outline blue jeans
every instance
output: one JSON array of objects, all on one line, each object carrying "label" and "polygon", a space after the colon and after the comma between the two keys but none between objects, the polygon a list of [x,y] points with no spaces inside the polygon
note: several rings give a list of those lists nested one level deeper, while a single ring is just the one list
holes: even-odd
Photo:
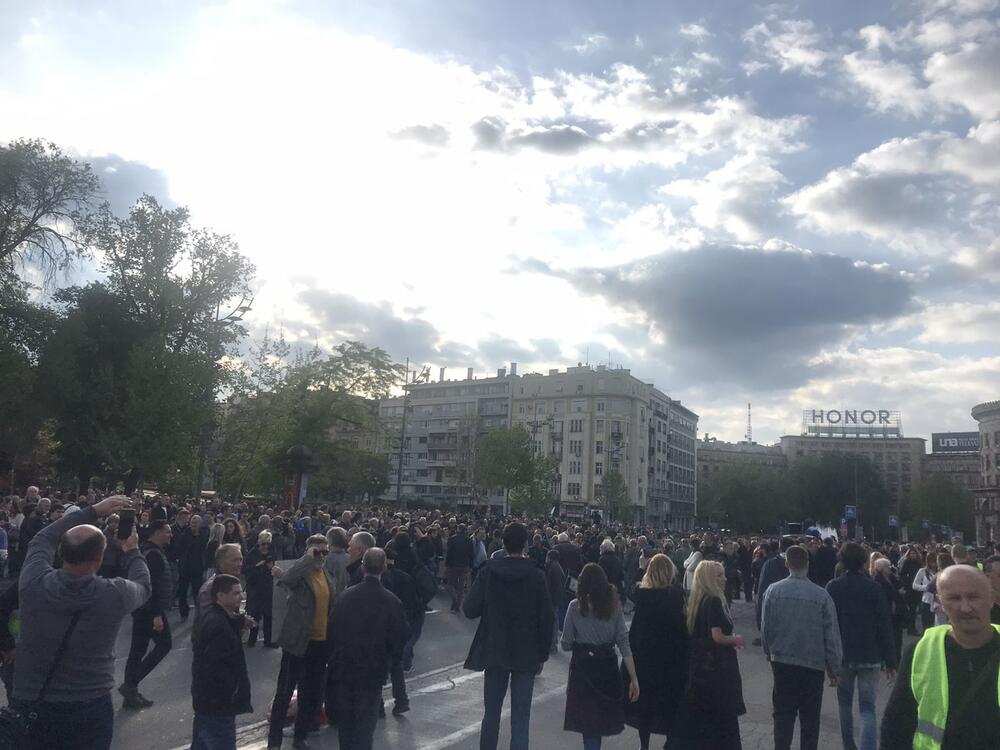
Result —
[{"label": "blue jeans", "polygon": [[[860,667],[844,666],[839,673],[839,684],[837,689],[843,750],[876,750],[877,736],[876,701],[880,671],[880,667]],[[855,679],[858,684],[858,699],[861,722],[861,731],[860,746],[855,743],[853,727],[853,702]]]},{"label": "blue jeans", "polygon": [[221,716],[211,715],[195,712],[193,723],[191,750],[236,750],[236,737],[235,716]]},{"label": "blue jeans", "polygon": [[509,682],[511,693],[511,750],[527,750],[529,746],[529,734],[530,712],[535,676],[535,672],[486,669],[484,677],[484,715],[481,726],[480,743],[480,750],[496,750],[498,742],[501,713]]},{"label": "blue jeans", "polygon": [[[74,702],[47,702],[33,706],[39,718],[32,726],[30,733],[31,747],[40,750],[109,750],[112,741],[114,725],[114,711],[110,693],[92,701]],[[24,712],[32,705],[17,701],[17,707]]]},{"label": "blue jeans", "polygon": [[600,750],[602,743],[602,736],[598,735],[583,735],[583,746],[584,750]]}]

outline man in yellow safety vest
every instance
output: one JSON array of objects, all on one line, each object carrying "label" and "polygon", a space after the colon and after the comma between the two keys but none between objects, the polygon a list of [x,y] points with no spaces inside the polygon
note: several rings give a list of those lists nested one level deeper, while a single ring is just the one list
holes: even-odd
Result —
[{"label": "man in yellow safety vest", "polygon": [[993,596],[989,579],[980,571],[970,566],[954,565],[937,575],[938,596],[951,624],[929,628],[917,643],[908,647],[899,670],[896,684],[883,717],[880,750],[994,750],[1000,746],[1000,627],[989,623]]}]

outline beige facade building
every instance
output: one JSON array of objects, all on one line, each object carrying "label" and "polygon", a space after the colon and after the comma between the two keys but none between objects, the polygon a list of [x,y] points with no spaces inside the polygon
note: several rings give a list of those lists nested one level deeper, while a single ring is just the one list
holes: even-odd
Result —
[{"label": "beige facade building", "polygon": [[[491,429],[521,425],[531,434],[535,452],[555,457],[559,465],[552,478],[552,492],[566,516],[580,517],[594,509],[604,510],[603,477],[615,469],[622,474],[638,520],[683,530],[693,528],[697,497],[696,454],[697,415],[650,384],[635,378],[627,369],[584,366],[519,375],[514,362],[509,372],[502,367],[494,377],[476,378],[470,370],[464,380],[445,380],[443,370],[439,382],[409,384],[400,494],[409,502],[463,508],[487,505],[502,511],[504,499],[500,494],[478,497],[470,487],[477,440]],[[382,400],[379,413],[383,423],[402,426],[403,398]],[[391,455],[393,487],[383,499],[394,500],[399,448],[398,430],[395,438],[387,437],[380,449]]]},{"label": "beige facade building", "polygon": [[993,401],[976,405],[971,412],[973,418],[978,422],[980,437],[979,443],[980,485],[974,492],[975,498],[975,516],[977,543],[983,544],[1000,540],[1000,401]]},{"label": "beige facade building", "polygon": [[971,491],[980,487],[980,457],[978,453],[931,453],[923,456],[922,480],[926,481],[933,477],[939,477],[948,481],[957,486]]},{"label": "beige facade building", "polygon": [[761,445],[757,443],[743,441],[735,443],[727,442],[710,437],[706,434],[698,443],[698,475],[701,482],[707,481],[729,466],[762,466],[778,471],[784,471],[787,467],[788,463],[780,445]]}]

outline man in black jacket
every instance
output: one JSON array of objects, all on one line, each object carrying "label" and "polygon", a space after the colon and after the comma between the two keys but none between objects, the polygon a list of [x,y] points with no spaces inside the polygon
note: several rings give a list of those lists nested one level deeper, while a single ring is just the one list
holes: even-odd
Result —
[{"label": "man in black jacket", "polygon": [[188,591],[190,590],[192,598],[196,598],[203,583],[207,562],[208,534],[203,531],[200,516],[194,514],[174,537],[172,545],[175,551],[178,576],[177,596],[179,613],[182,621],[186,620],[189,614]]},{"label": "man in black jacket", "polygon": [[[383,586],[401,601],[411,635],[404,646],[404,650],[400,659],[390,665],[390,675],[394,702],[393,715],[399,715],[409,710],[409,702],[405,682],[404,671],[412,667],[413,646],[423,628],[425,607],[417,594],[416,588],[411,576],[396,567],[396,550],[387,551],[387,568],[381,579]],[[409,652],[409,664],[406,663],[407,651]]]},{"label": "man in black jacket", "polygon": [[[132,614],[133,619],[131,645],[125,668],[124,681],[118,690],[124,697],[123,706],[127,708],[148,708],[154,703],[140,694],[138,690],[139,683],[160,663],[172,648],[171,632],[166,614],[173,602],[175,589],[173,575],[164,551],[171,541],[172,533],[171,527],[165,520],[157,519],[150,523],[150,538],[141,549],[149,568],[152,591],[149,600]],[[154,644],[152,651],[146,653],[151,639]]]},{"label": "man in black jacket", "polygon": [[501,710],[509,682],[511,694],[511,750],[527,750],[531,704],[534,680],[549,656],[553,624],[553,611],[544,575],[525,554],[527,531],[523,525],[515,522],[507,525],[502,536],[506,557],[490,560],[476,580],[463,607],[466,617],[481,618],[465,664],[466,669],[484,671],[484,715],[481,726],[480,749],[495,749],[498,741]]},{"label": "man in black jacket", "polygon": [[470,571],[473,563],[474,549],[472,541],[468,535],[465,524],[460,524],[457,533],[448,539],[445,560],[446,577],[452,596],[451,611],[455,613],[460,612],[465,596],[469,581]]},{"label": "man in black jacket", "polygon": [[242,596],[242,588],[238,578],[225,574],[219,574],[213,578],[211,588],[212,602],[201,615],[199,639],[193,648],[192,675],[192,698],[194,713],[192,740],[192,748],[236,748],[235,716],[252,712],[250,683],[242,643],[241,633],[245,619],[239,612]]},{"label": "man in black jacket", "polygon": [[380,581],[386,567],[384,550],[374,547],[365,552],[362,562],[364,577],[361,583],[348,589],[335,601],[330,625],[334,638],[330,669],[337,684],[336,691],[339,744],[340,750],[368,750],[372,749],[374,732],[383,686],[388,676],[389,665],[401,659],[403,648],[410,635],[402,605],[398,598],[384,588]]}]

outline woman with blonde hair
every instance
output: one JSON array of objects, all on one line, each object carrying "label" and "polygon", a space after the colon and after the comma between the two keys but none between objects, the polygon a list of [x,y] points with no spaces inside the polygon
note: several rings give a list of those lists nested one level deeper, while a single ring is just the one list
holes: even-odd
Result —
[{"label": "woman with blonde hair", "polygon": [[206,576],[206,580],[216,573],[215,564],[215,556],[219,547],[223,542],[225,531],[225,526],[221,523],[216,522],[211,528],[209,532],[209,540],[206,549],[206,557],[209,567]]},{"label": "woman with blonde hair", "polygon": [[[635,606],[629,637],[638,681],[642,688],[638,702],[625,702],[625,722],[638,730],[641,750],[648,750],[651,734],[668,735],[671,731],[678,707],[682,700],[687,679],[689,640],[684,618],[684,598],[682,589],[674,584],[676,570],[672,561],[665,554],[656,554],[648,561],[642,581],[634,587],[631,593]],[[628,674],[623,669],[623,681],[627,680]]]},{"label": "woman with blonde hair", "polygon": [[867,569],[868,575],[874,580],[876,573],[876,562],[881,559],[886,559],[879,551],[874,551],[870,553]]},{"label": "woman with blonde hair", "polygon": [[741,750],[738,716],[746,713],[736,650],[743,645],[742,637],[733,634],[733,625],[725,603],[725,572],[720,562],[704,560],[697,565],[688,604],[687,626],[692,638],[685,709],[685,718],[689,722],[685,732],[689,739],[689,746],[698,750]]}]

